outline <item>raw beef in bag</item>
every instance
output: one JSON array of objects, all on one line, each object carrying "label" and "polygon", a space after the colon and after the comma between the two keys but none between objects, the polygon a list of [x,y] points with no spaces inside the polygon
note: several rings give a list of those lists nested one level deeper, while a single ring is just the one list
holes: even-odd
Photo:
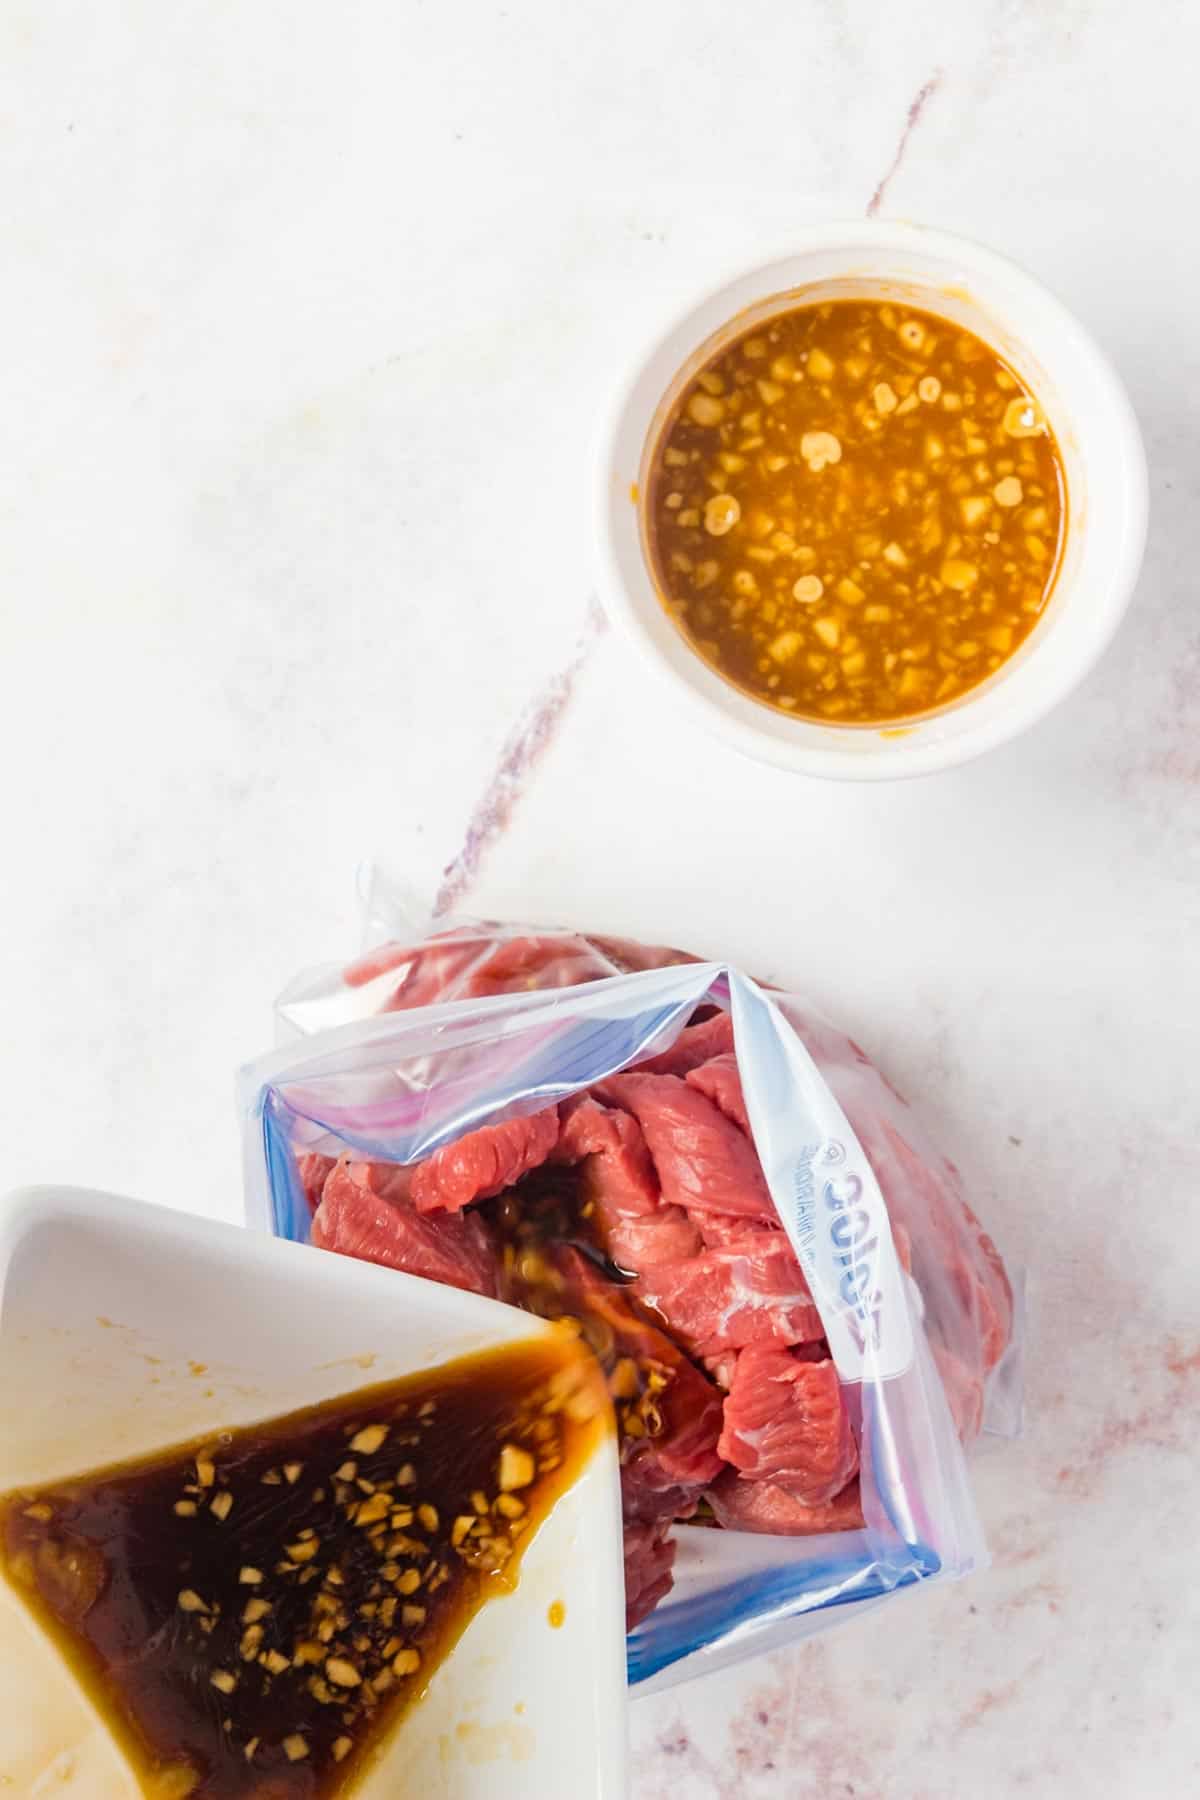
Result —
[{"label": "raw beef in bag", "polygon": [[305,979],[279,1003],[291,1042],[243,1074],[248,1186],[256,1221],[280,1234],[576,1321],[607,1376],[620,1437],[631,1680],[672,1679],[786,1641],[840,1617],[831,1609],[880,1599],[916,1582],[965,1574],[985,1559],[961,1450],[980,1429],[991,1376],[1012,1337],[1013,1299],[1001,1259],[962,1197],[957,1173],[926,1144],[909,1109],[857,1048],[790,996],[765,989],[731,967],[624,940],[480,924],[380,946],[350,968]]}]

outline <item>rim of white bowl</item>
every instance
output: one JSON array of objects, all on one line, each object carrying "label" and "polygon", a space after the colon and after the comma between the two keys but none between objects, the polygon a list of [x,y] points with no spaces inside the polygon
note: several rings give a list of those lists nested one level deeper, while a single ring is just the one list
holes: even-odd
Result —
[{"label": "rim of white bowl", "polygon": [[[1145,546],[1149,480],[1141,434],[1127,391],[1107,356],[1070,310],[1042,283],[1006,256],[970,239],[914,224],[863,220],[799,227],[770,259],[737,268],[657,329],[632,364],[602,422],[595,465],[596,550],[599,593],[609,616],[670,693],[696,721],[754,760],[834,780],[886,780],[936,772],[965,762],[1019,735],[1045,716],[1083,680],[1111,641],[1131,600]],[[870,727],[827,725],[787,716],[744,694],[710,668],[687,641],[662,605],[641,546],[641,500],[633,498],[661,402],[694,352],[747,308],[805,287],[804,263],[820,257],[845,260],[841,272],[807,277],[807,285],[841,279],[908,284],[914,301],[936,312],[961,286],[963,298],[993,321],[992,341],[1024,349],[1054,383],[1054,371],[1071,367],[1104,431],[1090,474],[1103,473],[1079,515],[1068,483],[1068,535],[1091,534],[1089,591],[1073,593],[1061,567],[1043,622],[1055,630],[1038,628],[996,676],[937,714]],[[890,255],[929,265],[925,274],[890,275],[878,265]],[[1035,321],[1036,329],[1006,325],[1009,311]],[[1075,445],[1081,473],[1089,450]]]}]

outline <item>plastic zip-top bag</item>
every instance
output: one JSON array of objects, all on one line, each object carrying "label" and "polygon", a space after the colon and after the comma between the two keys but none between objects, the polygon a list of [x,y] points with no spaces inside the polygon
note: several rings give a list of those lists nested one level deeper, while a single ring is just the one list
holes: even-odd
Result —
[{"label": "plastic zip-top bag", "polygon": [[925,1140],[912,1113],[859,1049],[792,996],[766,989],[735,968],[621,940],[481,924],[382,946],[348,969],[308,976],[282,996],[279,1015],[289,1042],[244,1070],[240,1088],[251,1222],[264,1229],[577,1320],[608,1374],[620,1433],[631,1682],[664,1684],[806,1635],[909,1586],[966,1575],[987,1560],[962,1455],[991,1406],[1011,1415],[1012,1292],[999,1255],[963,1198],[957,1173]]}]

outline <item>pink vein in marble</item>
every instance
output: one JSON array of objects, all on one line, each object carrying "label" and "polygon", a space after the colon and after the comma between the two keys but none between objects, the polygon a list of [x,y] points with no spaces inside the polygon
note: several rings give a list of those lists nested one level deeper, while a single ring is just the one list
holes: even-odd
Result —
[{"label": "pink vein in marble", "polygon": [[445,869],[434,907],[434,916],[440,918],[457,909],[476,882],[488,852],[507,829],[530,775],[552,744],[571,699],[577,677],[598,638],[607,630],[607,619],[593,597],[574,648],[566,665],[551,676],[523,713],[504,744],[497,763],[471,815],[461,847]]},{"label": "pink vein in marble", "polygon": [[634,1791],[642,1800],[800,1800],[897,1800],[899,1791],[888,1780],[893,1738],[886,1718],[875,1715],[869,1723],[849,1718],[844,1695],[836,1691],[822,1645],[805,1645],[790,1655],[769,1657],[766,1678],[749,1691],[729,1723],[726,1741],[719,1752],[710,1755],[688,1728],[682,1711],[634,1758]]},{"label": "pink vein in marble", "polygon": [[885,196],[905,157],[912,135],[920,122],[928,105],[941,85],[942,71],[936,68],[918,91],[908,109],[905,123],[890,164],[878,183],[866,208],[867,216],[872,218],[878,215]]},{"label": "pink vein in marble", "polygon": [[[1186,1346],[1174,1335],[1162,1343],[1156,1360],[1168,1381],[1155,1383],[1155,1392],[1132,1412],[1107,1417],[1080,1447],[1074,1459],[1058,1468],[1056,1480],[1058,1490],[1077,1500],[1091,1498],[1109,1472],[1114,1458],[1126,1451],[1144,1446],[1178,1452],[1190,1451],[1195,1441],[1196,1402],[1200,1394],[1200,1346]],[[1151,1374],[1131,1357],[1131,1372],[1135,1393],[1147,1394]]]}]

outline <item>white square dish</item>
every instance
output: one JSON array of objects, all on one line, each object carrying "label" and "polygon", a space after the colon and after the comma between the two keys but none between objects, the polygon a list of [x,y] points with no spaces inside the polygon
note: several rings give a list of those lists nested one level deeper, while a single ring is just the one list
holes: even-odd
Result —
[{"label": "white square dish", "polygon": [[[0,1204],[0,1491],[47,1483],[231,1426],[245,1425],[538,1332],[537,1320],[497,1303],[367,1264],[86,1189],[41,1188],[21,1191]],[[515,1593],[485,1603],[355,1794],[366,1800],[409,1793],[431,1800],[573,1795],[614,1800],[627,1789],[621,1516],[615,1445],[610,1435],[528,1545]],[[0,1784],[29,1797],[51,1790],[65,1800],[134,1800],[139,1786],[67,1666],[0,1580]],[[566,1610],[560,1629],[548,1623],[554,1601]]]}]

